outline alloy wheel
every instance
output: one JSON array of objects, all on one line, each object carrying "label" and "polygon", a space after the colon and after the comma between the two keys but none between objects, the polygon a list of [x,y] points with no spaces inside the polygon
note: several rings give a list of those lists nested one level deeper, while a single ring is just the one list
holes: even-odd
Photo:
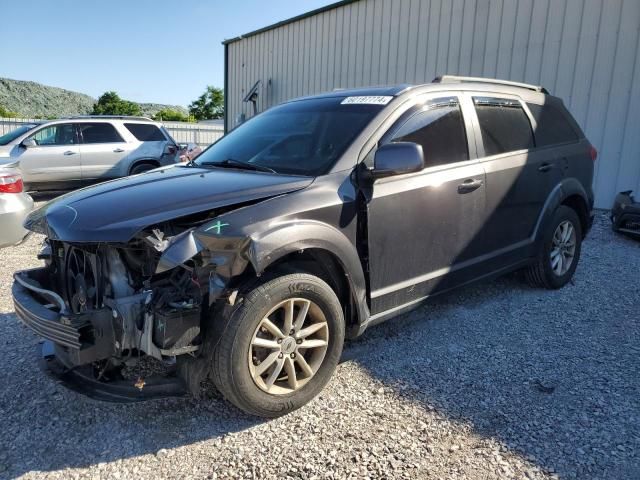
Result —
[{"label": "alloy wheel", "polygon": [[316,373],[320,367],[328,349],[329,335],[328,323],[322,309],[315,303],[305,298],[290,298],[281,302],[269,311],[260,322],[253,334],[248,354],[249,367],[252,378],[258,387],[269,394],[280,395],[289,394],[303,387]]},{"label": "alloy wheel", "polygon": [[552,247],[550,255],[551,268],[555,275],[562,276],[566,274],[570,269],[574,259],[576,247],[576,231],[573,225],[570,221],[566,220],[559,224],[554,233],[552,240]]}]

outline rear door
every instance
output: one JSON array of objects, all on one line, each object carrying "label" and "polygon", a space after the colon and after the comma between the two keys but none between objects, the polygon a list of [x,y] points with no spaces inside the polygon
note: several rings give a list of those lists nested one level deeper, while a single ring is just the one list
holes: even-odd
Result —
[{"label": "rear door", "polygon": [[371,310],[374,315],[415,301],[464,281],[466,268],[483,250],[478,247],[476,235],[483,218],[485,205],[484,171],[475,158],[475,143],[468,141],[461,106],[457,96],[425,98],[425,103],[401,118],[379,143],[406,141],[422,145],[425,158],[425,169],[415,173],[378,179],[374,183],[368,207],[368,239],[371,298]]},{"label": "rear door", "polygon": [[112,124],[108,122],[83,122],[78,125],[79,134],[81,142],[80,149],[82,156],[82,181],[93,181],[119,177],[127,174],[126,156],[130,155],[135,146],[125,140]]},{"label": "rear door", "polygon": [[576,177],[589,192],[593,177],[593,161],[589,150],[590,144],[584,139],[584,135],[561,102],[547,100],[544,104],[526,103],[533,119],[536,150],[545,153],[549,158],[553,155],[555,159],[555,164],[562,172],[562,177]]},{"label": "rear door", "polygon": [[140,159],[152,159],[158,161],[161,165],[165,165],[177,162],[178,149],[176,145],[164,128],[161,128],[155,124],[147,122],[125,122],[124,126],[140,144],[134,152],[135,158],[132,158],[133,161]]},{"label": "rear door", "polygon": [[499,268],[515,262],[522,258],[523,250],[528,247],[538,219],[548,195],[562,177],[562,172],[552,151],[548,149],[536,149],[533,135],[532,120],[522,101],[515,96],[480,93],[471,93],[467,96],[473,103],[479,154],[486,174],[487,214],[486,222],[482,229],[482,235],[492,247],[488,260],[494,263],[493,268]]},{"label": "rear door", "polygon": [[59,123],[36,129],[28,138],[35,140],[36,146],[28,148],[20,147],[20,152],[17,157],[24,182],[31,188],[38,188],[38,185],[53,184],[69,184],[81,181],[81,153],[79,148],[76,127],[73,123]]}]

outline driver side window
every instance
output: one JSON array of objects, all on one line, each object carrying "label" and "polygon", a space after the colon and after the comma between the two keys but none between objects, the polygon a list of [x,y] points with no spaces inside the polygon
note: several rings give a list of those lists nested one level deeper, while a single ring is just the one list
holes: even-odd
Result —
[{"label": "driver side window", "polygon": [[75,128],[73,124],[59,124],[47,127],[40,130],[30,137],[40,146],[49,146],[72,145],[77,143]]},{"label": "driver side window", "polygon": [[392,136],[391,142],[413,142],[421,145],[424,153],[425,168],[469,160],[468,144],[461,109],[457,97],[430,100],[422,109],[405,121]]}]

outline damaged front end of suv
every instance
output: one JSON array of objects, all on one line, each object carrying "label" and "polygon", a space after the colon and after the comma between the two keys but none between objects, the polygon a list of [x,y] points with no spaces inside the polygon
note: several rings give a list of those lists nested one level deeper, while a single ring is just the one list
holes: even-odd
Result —
[{"label": "damaged front end of suv", "polygon": [[[310,182],[297,180],[280,182],[281,186],[262,186],[253,193],[244,186],[243,199],[239,201],[220,200],[219,196],[180,209],[175,194],[169,204],[157,201],[153,213],[131,206],[127,209],[115,196],[113,187],[92,196],[84,190],[63,197],[32,213],[25,223],[28,229],[46,235],[39,257],[45,263],[44,267],[16,272],[14,276],[13,294],[16,313],[24,324],[46,340],[45,353],[50,369],[74,386],[83,383],[82,392],[99,398],[134,399],[183,393],[184,383],[176,377],[143,381],[123,378],[120,372],[145,357],[152,357],[175,367],[176,359],[198,356],[203,343],[203,329],[210,308],[215,302],[232,294],[229,287],[231,280],[244,272],[250,262],[250,239],[244,235],[234,236],[222,215],[302,187]],[[169,176],[174,184],[184,179],[185,174],[194,181],[192,171],[184,167],[148,174],[162,185]],[[225,181],[230,191],[238,173],[209,171],[196,176],[205,189],[211,182],[210,177]],[[130,195],[135,182],[136,190],[144,189],[144,183],[123,179],[123,189]],[[103,225],[101,233],[90,223],[96,221]],[[150,220],[161,217],[162,221],[147,225]],[[198,385],[185,385],[195,390]]]},{"label": "damaged front end of suv", "polygon": [[250,414],[268,417],[279,416],[302,406],[321,391],[339,362],[345,337],[361,334],[368,324],[366,219],[364,197],[354,179],[357,154],[388,114],[384,113],[402,87],[374,90],[381,95],[347,97],[341,93],[296,100],[269,109],[232,130],[190,162],[111,181],[58,197],[29,215],[24,227],[45,237],[41,268],[16,272],[13,293],[16,315],[44,340],[45,364],[68,386],[103,400],[125,401],[188,393],[199,394],[213,384],[224,398]]}]

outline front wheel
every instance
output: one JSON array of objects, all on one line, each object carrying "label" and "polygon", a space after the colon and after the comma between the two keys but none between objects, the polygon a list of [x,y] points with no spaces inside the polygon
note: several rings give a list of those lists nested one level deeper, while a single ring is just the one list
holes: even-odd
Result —
[{"label": "front wheel", "polygon": [[581,254],[582,232],[581,223],[576,212],[568,206],[561,205],[554,213],[553,218],[545,232],[539,254],[534,264],[525,271],[529,283],[534,286],[552,289],[557,289],[562,287],[571,280],[577,266]]},{"label": "front wheel", "polygon": [[264,417],[277,417],[301,407],[317,395],[329,380],[339,360],[344,342],[344,319],[340,303],[334,291],[322,279],[306,274],[289,274],[270,280],[248,292],[224,320],[225,326],[221,333],[213,354],[212,375],[215,385],[227,400],[248,413]]}]

